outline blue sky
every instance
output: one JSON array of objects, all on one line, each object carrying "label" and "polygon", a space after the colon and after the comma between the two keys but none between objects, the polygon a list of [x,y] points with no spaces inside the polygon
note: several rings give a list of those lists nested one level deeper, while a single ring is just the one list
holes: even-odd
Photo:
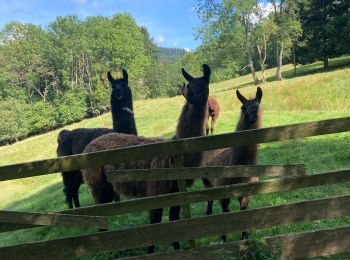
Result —
[{"label": "blue sky", "polygon": [[3,28],[5,24],[11,21],[18,21],[28,23],[32,23],[40,25],[44,28],[58,16],[63,16],[73,14],[82,18],[93,15],[99,15],[110,16],[116,13],[125,12],[130,13],[136,20],[138,24],[147,27],[155,42],[160,46],[188,48],[194,50],[201,42],[194,40],[193,34],[195,26],[199,25],[200,21],[197,17],[193,7],[197,0],[58,0],[54,1],[32,0],[0,0],[0,28]]}]

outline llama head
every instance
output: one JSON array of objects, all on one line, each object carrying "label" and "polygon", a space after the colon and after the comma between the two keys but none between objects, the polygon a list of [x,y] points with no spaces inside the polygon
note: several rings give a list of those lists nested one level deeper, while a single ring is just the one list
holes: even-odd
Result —
[{"label": "llama head", "polygon": [[257,89],[256,96],[254,99],[249,99],[245,98],[237,89],[236,92],[237,98],[239,99],[242,104],[241,111],[241,115],[247,125],[251,125],[257,122],[260,108],[260,105],[262,97],[262,90],[259,86]]},{"label": "llama head", "polygon": [[186,93],[185,97],[188,103],[195,105],[201,106],[207,103],[207,101],[209,93],[209,84],[211,71],[209,66],[205,64],[203,64],[203,77],[195,78],[192,76],[182,68],[182,73],[184,77],[188,82],[188,83],[183,93]]},{"label": "llama head", "polygon": [[123,69],[122,71],[123,77],[119,79],[114,79],[109,70],[107,74],[109,82],[110,81],[112,89],[112,99],[119,100],[125,99],[130,97],[131,93],[131,91],[129,87],[128,86],[128,75],[127,71]]}]

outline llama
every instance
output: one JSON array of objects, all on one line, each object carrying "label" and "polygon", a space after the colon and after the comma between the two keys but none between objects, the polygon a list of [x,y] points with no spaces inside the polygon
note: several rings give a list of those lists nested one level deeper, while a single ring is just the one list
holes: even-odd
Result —
[{"label": "llama", "polygon": [[[204,76],[199,78],[194,78],[183,69],[182,70],[183,77],[188,81],[187,90],[186,101],[183,107],[176,129],[176,134],[172,139],[176,139],[200,136],[204,136],[204,129],[203,125],[207,107],[207,100],[209,91],[210,69],[208,65],[204,64],[203,67]],[[110,165],[100,168],[83,170],[83,175],[85,183],[89,186],[96,204],[105,201],[101,191],[107,182],[104,172],[108,170],[140,169],[157,168],[167,168],[174,167],[174,161],[173,157],[158,158],[128,162],[115,165]],[[177,181],[172,181],[151,181],[117,182],[113,183],[114,188],[117,193],[121,193],[129,197],[144,197],[177,192],[179,191]],[[89,144],[83,152],[92,152],[145,144],[155,143],[165,141],[165,139],[159,138],[147,138],[115,133],[100,137]],[[184,163],[184,167],[197,167],[201,165],[202,157],[202,152],[183,155]],[[160,223],[162,219],[163,209],[159,208],[150,211],[150,223]],[[175,206],[170,208],[169,221],[179,220],[180,206]],[[180,249],[179,242],[173,242],[174,249]],[[148,253],[154,253],[154,246],[148,247]],[[193,180],[187,180],[185,185],[189,186],[193,184]]]},{"label": "llama", "polygon": [[[93,128],[95,129],[81,128],[70,131],[68,130],[63,130],[59,133],[57,143],[58,141],[57,156],[67,156],[82,153],[86,146],[93,140],[103,135],[116,131],[122,133],[137,135],[133,111],[132,96],[131,90],[128,86],[128,75],[126,70],[122,70],[123,78],[119,79],[114,79],[109,71],[107,74],[112,87],[111,98],[111,107],[113,122],[113,129],[103,128]],[[78,192],[83,180],[80,170],[76,170],[77,171],[62,172],[64,191],[68,208],[73,208],[73,201],[76,208],[80,207],[79,197]],[[106,197],[110,198],[105,202],[110,202],[114,199],[119,200],[118,194],[114,194],[114,191],[112,185],[108,185],[105,187]]]},{"label": "llama", "polygon": [[[220,106],[217,100],[212,96],[208,96],[208,107],[207,114],[205,118],[204,124],[206,131],[206,135],[209,135],[209,118],[211,118],[211,123],[210,130],[211,134],[213,134],[216,121],[217,121],[220,111]],[[187,90],[184,82],[183,85],[178,85],[178,95],[183,95],[185,98],[187,94],[186,92]]]},{"label": "llama", "polygon": [[[203,165],[208,166],[220,166],[243,165],[255,165],[256,163],[258,149],[258,145],[254,144],[255,145],[247,145],[218,150],[210,151],[205,154],[205,160],[203,160]],[[260,87],[257,88],[256,97],[253,99],[246,99],[237,89],[236,93],[238,98],[242,104],[240,118],[236,130],[237,131],[261,128],[262,112],[260,108],[260,104],[262,97],[262,91]],[[260,179],[257,177],[237,177],[233,178],[225,178],[203,179],[203,184],[207,187],[214,187],[242,183],[256,182]],[[247,208],[251,198],[250,196],[242,196],[238,198],[240,205],[240,210],[244,210]],[[221,199],[220,201],[222,212],[229,212],[230,199]],[[209,201],[207,208],[207,215],[212,214],[212,209],[213,201]],[[248,234],[245,230],[240,237],[243,239],[248,238]],[[222,238],[225,242],[227,236],[223,235]]]},{"label": "llama", "polygon": [[206,130],[206,135],[209,135],[209,127],[208,122],[210,117],[211,119],[210,133],[213,134],[216,121],[217,121],[220,111],[220,107],[218,102],[214,97],[210,96],[208,98],[208,113],[205,119],[206,119],[204,123]]}]

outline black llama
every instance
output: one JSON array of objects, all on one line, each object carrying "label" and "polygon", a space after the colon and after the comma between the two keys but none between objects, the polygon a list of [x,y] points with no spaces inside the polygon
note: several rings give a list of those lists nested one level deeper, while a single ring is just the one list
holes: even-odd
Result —
[{"label": "black llama", "polygon": [[[86,128],[81,128],[70,131],[68,130],[63,130],[58,134],[58,141],[57,156],[67,156],[82,153],[86,146],[93,140],[108,133],[117,132],[137,135],[137,133],[133,111],[132,94],[128,84],[128,76],[127,71],[122,69],[123,78],[119,79],[114,79],[109,71],[107,74],[112,87],[111,98],[111,109],[113,121],[113,129],[103,128],[94,128],[90,129]],[[68,208],[73,208],[73,201],[75,206],[76,207],[80,207],[79,194],[78,194],[80,186],[83,182],[82,174],[80,170],[74,171],[62,172],[64,191]],[[108,195],[109,200],[105,202],[110,202],[114,199],[119,201],[119,195],[114,193],[112,185],[105,186],[105,191]]]}]

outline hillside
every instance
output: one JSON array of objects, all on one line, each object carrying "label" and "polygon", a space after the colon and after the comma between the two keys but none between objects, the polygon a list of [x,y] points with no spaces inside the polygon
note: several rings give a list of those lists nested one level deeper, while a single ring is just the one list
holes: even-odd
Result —
[{"label": "hillside", "polygon": [[[339,58],[331,61],[330,65],[337,66],[337,70],[319,71],[321,64],[317,63],[298,68],[299,76],[292,77],[292,65],[284,65],[283,72],[284,80],[280,82],[273,81],[274,69],[266,71],[270,81],[262,86],[263,92],[263,127],[332,118],[350,116],[350,68],[341,65],[349,62],[349,58]],[[260,145],[259,164],[305,162],[309,173],[346,167],[350,167],[350,133],[338,134],[292,141],[267,144]],[[46,211],[57,211],[65,208],[60,174],[12,181],[0,182],[1,195],[0,200],[0,208],[15,210]],[[171,98],[138,101],[134,103],[137,127],[140,135],[149,137],[154,136],[170,137],[174,132],[181,107],[183,103],[183,97],[179,96]],[[221,106],[221,113],[216,126],[215,133],[233,132],[239,115],[240,104],[236,97],[235,91],[238,87],[245,96],[254,96],[256,88],[251,82],[251,76],[247,75],[222,82],[210,85],[210,92],[219,102]],[[56,139],[60,129],[55,131],[28,139],[9,146],[0,147],[0,165],[10,164],[27,161],[55,157]],[[350,183],[335,185],[330,185],[319,188],[313,188],[290,192],[255,196],[251,204],[251,208],[287,203],[328,196],[332,196],[350,193]],[[37,228],[37,229],[21,231],[7,234],[0,234],[0,245],[10,244],[43,239],[50,239],[61,236],[81,233],[83,229],[47,228]],[[335,220],[307,223],[272,229],[262,230],[253,234],[253,238],[286,232],[292,232],[323,227],[350,225],[350,218],[342,218]],[[70,125],[67,129],[72,129],[80,127],[111,127],[111,115],[109,113],[102,116]],[[147,213],[131,215],[126,218],[118,217],[112,219],[114,227],[125,227],[132,226],[147,222]],[[90,193],[85,185],[80,190],[82,205],[89,205],[93,204]],[[191,207],[195,216],[204,214],[204,204],[197,204]],[[229,239],[233,240],[238,238],[238,234],[232,234]],[[207,243],[217,238],[204,239],[201,243]],[[237,202],[232,202],[233,208],[237,209]],[[129,251],[125,254],[134,254],[138,251]],[[215,212],[220,209],[215,202]],[[195,188],[200,188],[202,184],[198,183]]]},{"label": "hillside", "polygon": [[161,60],[170,62],[174,62],[181,58],[186,52],[185,49],[179,48],[172,48],[158,47],[159,56]]}]

